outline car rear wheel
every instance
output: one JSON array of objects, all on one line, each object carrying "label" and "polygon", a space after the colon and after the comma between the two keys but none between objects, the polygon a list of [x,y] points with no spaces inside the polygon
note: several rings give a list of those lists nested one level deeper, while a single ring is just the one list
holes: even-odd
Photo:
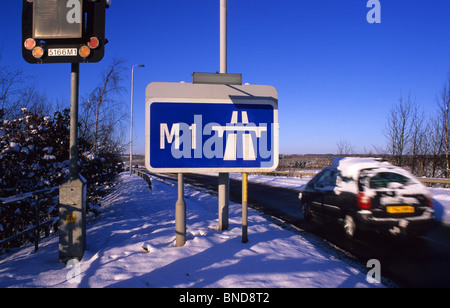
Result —
[{"label": "car rear wheel", "polygon": [[343,223],[345,233],[347,237],[351,239],[355,238],[356,232],[357,230],[355,222],[352,216],[348,215],[346,215]]}]

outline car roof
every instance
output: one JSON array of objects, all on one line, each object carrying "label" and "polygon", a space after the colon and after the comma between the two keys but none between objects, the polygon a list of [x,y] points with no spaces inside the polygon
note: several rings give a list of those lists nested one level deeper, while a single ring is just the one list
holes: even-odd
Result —
[{"label": "car roof", "polygon": [[345,157],[335,158],[334,157],[332,166],[341,172],[342,176],[355,179],[359,176],[360,171],[366,169],[372,169],[379,168],[388,169],[394,171],[403,171],[404,174],[404,170],[398,167],[392,165],[387,162],[377,158]]}]

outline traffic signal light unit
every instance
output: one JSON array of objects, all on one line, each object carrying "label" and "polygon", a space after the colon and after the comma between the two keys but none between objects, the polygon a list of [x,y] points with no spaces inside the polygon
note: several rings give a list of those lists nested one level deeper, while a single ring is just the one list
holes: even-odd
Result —
[{"label": "traffic signal light unit", "polygon": [[105,35],[105,20],[106,10],[109,6],[110,0],[23,0],[22,23],[22,48],[23,58],[29,63],[95,63],[101,61],[104,56],[104,47],[107,42]]}]

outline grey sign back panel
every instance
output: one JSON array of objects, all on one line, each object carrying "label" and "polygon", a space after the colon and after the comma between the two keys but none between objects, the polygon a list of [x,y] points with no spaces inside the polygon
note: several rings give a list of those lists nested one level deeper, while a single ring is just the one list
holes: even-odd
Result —
[{"label": "grey sign back panel", "polygon": [[[33,7],[33,38],[37,39],[82,38],[83,1],[79,0],[75,1],[72,6],[68,5],[70,2],[58,0],[34,0]],[[77,23],[72,21],[73,14],[79,14],[81,17],[81,22]]]}]

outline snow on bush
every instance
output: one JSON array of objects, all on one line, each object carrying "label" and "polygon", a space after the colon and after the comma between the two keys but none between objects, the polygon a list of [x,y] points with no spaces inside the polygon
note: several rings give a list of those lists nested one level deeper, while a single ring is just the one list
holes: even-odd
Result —
[{"label": "snow on bush", "polygon": [[[69,173],[69,135],[70,115],[69,110],[57,111],[52,117],[32,114],[25,109],[21,118],[13,120],[5,120],[0,118],[0,198],[5,198],[20,194],[46,189],[61,185],[66,179]],[[97,211],[99,207],[96,201],[105,193],[105,187],[110,186],[117,174],[124,169],[118,153],[98,153],[94,155],[88,151],[93,147],[84,139],[79,137],[79,171],[88,180],[88,208]],[[34,223],[34,212],[32,200],[5,205],[0,200],[0,241],[26,229]],[[42,221],[58,216],[58,193],[41,199],[41,209],[40,214]]]}]

